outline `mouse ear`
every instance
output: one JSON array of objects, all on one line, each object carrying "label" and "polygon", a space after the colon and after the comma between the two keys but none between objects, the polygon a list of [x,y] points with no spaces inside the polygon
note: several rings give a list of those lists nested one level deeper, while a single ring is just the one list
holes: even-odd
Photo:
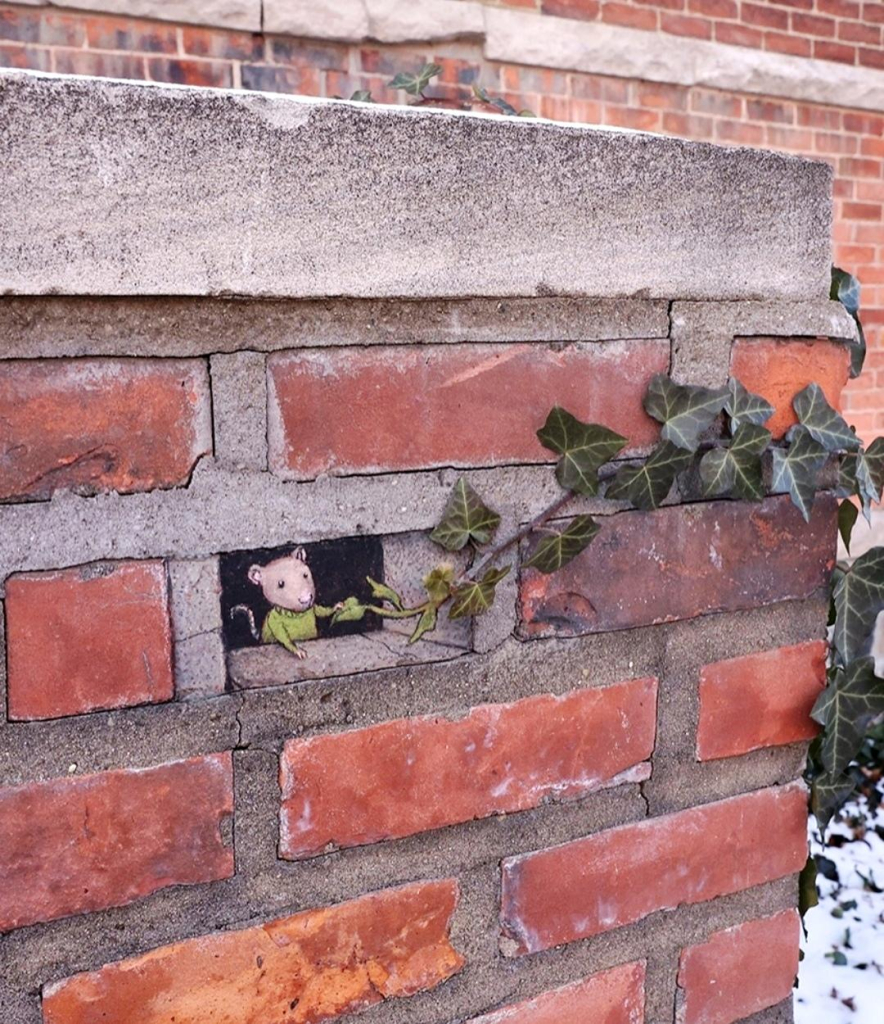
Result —
[{"label": "mouse ear", "polygon": [[302,546],[295,549],[292,555],[293,558],[306,564],[307,562],[307,557],[305,548]]},{"label": "mouse ear", "polygon": [[248,579],[253,583],[260,586],[262,582],[262,567],[257,565],[251,565],[248,571]]}]

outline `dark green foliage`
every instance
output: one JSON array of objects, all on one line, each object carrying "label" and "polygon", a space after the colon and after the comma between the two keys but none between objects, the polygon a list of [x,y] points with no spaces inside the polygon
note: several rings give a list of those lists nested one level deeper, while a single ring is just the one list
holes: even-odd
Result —
[{"label": "dark green foliage", "polygon": [[858,518],[859,513],[857,507],[850,501],[845,500],[839,504],[838,521],[839,532],[846,549],[849,555],[850,549],[851,532]]},{"label": "dark green foliage", "polygon": [[493,604],[496,586],[509,572],[509,566],[502,569],[490,568],[480,580],[469,580],[460,585],[454,587],[452,592],[453,602],[449,611],[449,618],[452,619],[483,614],[489,610]]},{"label": "dark green foliage", "polygon": [[678,385],[667,376],[658,373],[651,379],[644,402],[645,411],[663,425],[660,438],[692,453],[699,447],[701,434],[709,428],[724,409],[729,394],[726,388],[716,389],[687,385]]},{"label": "dark green foliage", "polygon": [[834,601],[836,616],[833,634],[833,645],[840,665],[847,665],[863,655],[868,644],[877,614],[884,606],[884,548],[876,547],[857,558],[850,568],[841,575],[834,588]]},{"label": "dark green foliage", "polygon": [[834,668],[830,673],[828,684],[815,703],[811,716],[825,729],[819,747],[819,760],[825,772],[837,777],[847,769],[860,747],[866,728],[873,718],[884,711],[884,681],[875,676],[873,658],[865,657],[852,662],[845,668]]},{"label": "dark green foliage", "polygon": [[859,315],[860,303],[860,283],[855,277],[837,267],[833,267],[830,292],[830,298],[841,302],[856,324],[858,335],[858,339],[850,344],[851,363],[850,370],[850,377],[858,377],[862,369],[866,353],[866,344],[863,330]]},{"label": "dark green foliage", "polygon": [[806,427],[798,426],[791,432],[791,442],[788,448],[774,448],[773,453],[772,476],[772,492],[777,493],[787,493],[801,512],[805,520],[809,520],[815,496],[819,472],[827,460],[827,454],[825,448],[813,438]]},{"label": "dark green foliage", "polygon": [[627,439],[603,426],[583,423],[566,410],[556,406],[550,412],[544,425],[537,433],[538,438],[545,447],[561,456],[556,466],[556,478],[563,488],[583,495],[597,495],[599,486],[598,475],[599,469],[622,450],[626,443]]},{"label": "dark green foliage", "polygon": [[617,500],[628,500],[639,509],[650,510],[658,508],[668,495],[677,475],[690,466],[693,460],[692,453],[667,441],[661,441],[643,464],[623,466],[607,489],[606,497]]},{"label": "dark green foliage", "polygon": [[793,398],[793,406],[800,422],[817,443],[828,452],[854,451],[860,447],[859,438],[842,417],[829,404],[820,386],[813,382]]},{"label": "dark green foliage", "polygon": [[427,63],[415,74],[400,71],[388,84],[390,88],[402,89],[410,95],[421,96],[433,78],[441,74],[442,68],[437,63]]},{"label": "dark green foliage", "polygon": [[449,551],[460,551],[470,542],[479,545],[487,543],[495,532],[500,522],[500,516],[487,507],[465,478],[461,477],[457,482],[450,496],[441,520],[430,535],[432,540]]},{"label": "dark green foliage", "polygon": [[764,497],[761,456],[770,443],[771,435],[769,431],[747,419],[735,432],[729,448],[714,448],[705,454],[700,463],[700,475],[704,495],[709,496],[731,494],[743,500],[758,501]]},{"label": "dark green foliage", "polygon": [[730,420],[731,432],[735,433],[742,425],[749,424],[763,426],[774,411],[774,407],[762,397],[748,391],[737,379],[733,378],[728,381],[728,394],[725,403],[725,408]]},{"label": "dark green foliage", "polygon": [[533,567],[544,573],[549,574],[557,571],[567,564],[583,551],[595,537],[601,528],[590,515],[580,515],[571,520],[563,530],[552,532],[539,541],[530,556],[523,564],[527,567]]}]

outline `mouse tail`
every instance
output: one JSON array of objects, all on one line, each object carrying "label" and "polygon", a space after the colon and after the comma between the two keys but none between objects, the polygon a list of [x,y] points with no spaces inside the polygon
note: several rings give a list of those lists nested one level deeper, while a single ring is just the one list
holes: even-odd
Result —
[{"label": "mouse tail", "polygon": [[253,637],[256,641],[260,641],[261,637],[257,629],[252,609],[243,604],[239,604],[230,609],[230,618],[234,620],[236,612],[242,612],[246,614],[248,618],[250,631]]}]

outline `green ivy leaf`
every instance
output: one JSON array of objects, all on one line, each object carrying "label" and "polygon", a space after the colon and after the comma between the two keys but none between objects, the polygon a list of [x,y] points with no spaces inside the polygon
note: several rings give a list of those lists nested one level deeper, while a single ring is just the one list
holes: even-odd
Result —
[{"label": "green ivy leaf", "polygon": [[386,600],[395,608],[401,611],[404,606],[400,595],[390,587],[384,583],[374,580],[368,575],[366,579],[372,591],[372,595],[374,599],[382,601]]},{"label": "green ivy leaf", "polygon": [[849,775],[845,773],[825,773],[813,780],[811,791],[811,809],[822,831],[826,829],[832,817],[854,792],[856,788],[856,781]]},{"label": "green ivy leaf", "polygon": [[828,402],[821,387],[815,383],[811,383],[794,397],[793,406],[800,422],[807,430],[815,441],[831,452],[857,450],[860,445],[859,439],[853,430]]},{"label": "green ivy leaf", "polygon": [[423,583],[431,602],[437,607],[450,597],[454,576],[454,568],[449,565],[440,565],[429,572],[423,579]]},{"label": "green ivy leaf", "polygon": [[806,427],[800,426],[791,431],[791,443],[787,449],[773,448],[772,493],[787,493],[808,522],[814,501],[819,472],[827,459],[826,449],[813,438]]},{"label": "green ivy leaf", "polygon": [[839,532],[848,554],[850,553],[850,543],[852,530],[858,518],[859,513],[857,507],[849,500],[844,500],[839,503],[838,518],[838,524]]},{"label": "green ivy leaf", "polygon": [[463,617],[480,615],[488,611],[493,605],[496,585],[510,572],[510,566],[501,569],[491,568],[485,574],[480,581],[471,580],[453,589],[453,602],[449,611],[449,619],[455,619]]},{"label": "green ivy leaf", "polygon": [[490,540],[500,523],[500,516],[487,507],[465,478],[461,477],[455,485],[444,510],[442,519],[430,535],[430,539],[450,551],[462,550],[470,540],[476,545],[485,544]]},{"label": "green ivy leaf", "polygon": [[830,298],[840,302],[855,321],[858,333],[858,340],[849,343],[851,360],[850,373],[851,378],[858,377],[862,369],[866,353],[866,344],[862,325],[859,318],[860,298],[860,284],[856,277],[838,268],[833,266],[830,293]]},{"label": "green ivy leaf", "polygon": [[556,467],[556,477],[562,488],[586,495],[597,495],[599,486],[597,470],[623,449],[628,439],[600,425],[583,423],[563,408],[556,406],[551,410],[543,427],[537,431],[537,437],[545,447],[561,456]]},{"label": "green ivy leaf", "polygon": [[677,384],[666,375],[658,374],[651,379],[644,401],[645,411],[663,424],[661,438],[691,452],[696,451],[702,434],[723,410],[728,394],[727,388],[715,389]]},{"label": "green ivy leaf", "polygon": [[668,495],[677,475],[688,467],[694,459],[692,453],[666,440],[657,445],[644,464],[633,466],[622,466],[609,486],[605,496],[615,500],[627,499],[640,510],[651,510],[658,508]]},{"label": "green ivy leaf", "polygon": [[520,112],[507,101],[501,97],[496,97],[491,101],[493,105],[500,109],[502,113],[512,116],[535,116],[529,111],[524,111]]},{"label": "green ivy leaf", "polygon": [[739,380],[732,378],[728,382],[727,389],[728,393],[724,407],[730,419],[731,432],[735,433],[743,424],[754,424],[762,427],[775,410],[773,406],[762,396],[749,392]]},{"label": "green ivy leaf", "polygon": [[770,443],[771,433],[763,427],[750,422],[746,422],[736,430],[730,447],[712,449],[703,456],[699,469],[704,495],[713,496],[730,493],[743,500],[760,501],[764,495],[761,461],[761,456]]},{"label": "green ivy leaf", "polygon": [[364,89],[359,90],[355,90],[349,99],[354,102],[373,103],[374,101],[370,90]]},{"label": "green ivy leaf", "polygon": [[844,664],[849,664],[862,654],[874,628],[876,616],[884,605],[884,547],[875,547],[856,559],[850,568],[841,575],[834,587],[833,597],[836,613],[833,636],[834,647]]},{"label": "green ivy leaf", "polygon": [[818,905],[817,870],[815,861],[812,856],[809,856],[799,876],[799,912],[802,919],[808,910]]},{"label": "green ivy leaf", "polygon": [[389,84],[389,88],[402,89],[413,96],[420,96],[433,78],[441,74],[442,68],[437,63],[424,64],[417,74],[399,72]]},{"label": "green ivy leaf", "polygon": [[335,611],[331,619],[331,624],[333,625],[339,622],[350,622],[362,620],[367,610],[367,606],[363,605],[357,597],[348,597],[343,603],[343,607]]},{"label": "green ivy leaf", "polygon": [[600,530],[600,525],[588,515],[580,515],[571,520],[563,530],[545,537],[537,544],[529,558],[523,563],[527,567],[533,567],[546,574],[556,572],[582,552],[591,542]]},{"label": "green ivy leaf", "polygon": [[437,623],[438,613],[438,606],[431,604],[423,610],[414,630],[408,641],[409,645],[416,643],[425,634],[435,629]]},{"label": "green ivy leaf", "polygon": [[839,774],[845,771],[860,748],[866,728],[873,717],[884,711],[884,681],[874,675],[874,659],[865,657],[849,663],[845,668],[836,668],[830,675],[829,684],[819,696],[813,707],[812,718],[825,728],[819,752],[821,761],[827,773]]},{"label": "green ivy leaf", "polygon": [[856,494],[861,500],[863,514],[867,521],[871,522],[871,506],[880,501],[884,484],[884,438],[878,438],[865,450],[861,449],[856,453],[843,456],[840,464],[837,493],[839,497],[851,497]]}]

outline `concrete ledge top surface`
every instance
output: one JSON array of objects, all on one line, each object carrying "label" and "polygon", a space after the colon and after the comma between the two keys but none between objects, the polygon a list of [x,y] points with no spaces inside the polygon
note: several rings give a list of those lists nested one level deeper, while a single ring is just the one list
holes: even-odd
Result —
[{"label": "concrete ledge top surface", "polygon": [[802,299],[827,295],[830,263],[831,173],[828,165],[759,150],[725,148],[652,135],[535,120],[18,72],[2,72],[0,87],[0,294],[259,296],[270,297],[407,297],[574,295],[693,299]]}]

